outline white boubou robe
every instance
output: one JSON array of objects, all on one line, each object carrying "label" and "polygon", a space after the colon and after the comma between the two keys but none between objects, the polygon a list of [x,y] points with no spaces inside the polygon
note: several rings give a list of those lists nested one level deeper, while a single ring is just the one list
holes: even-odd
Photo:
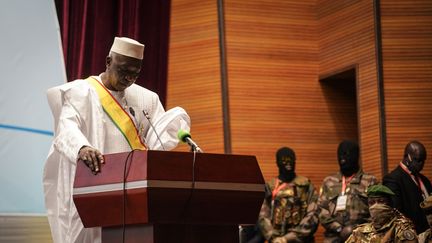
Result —
[{"label": "white boubou robe", "polygon": [[[54,243],[65,242],[93,243],[101,241],[101,228],[84,228],[72,198],[77,159],[80,148],[85,145],[93,147],[105,154],[131,151],[129,144],[102,108],[97,94],[93,87],[85,80],[77,80],[72,82],[49,89],[47,95],[54,119],[55,131],[54,140],[50,149],[44,169],[43,181],[47,214]],[[110,92],[130,115],[129,107],[133,108],[135,116],[131,116],[139,131],[140,135],[149,149],[158,150],[170,150],[176,147],[178,143],[177,133],[179,129],[190,130],[190,118],[182,108],[177,107],[165,112],[157,94],[140,86],[134,84],[122,92]],[[147,112],[156,132],[151,127],[142,111]],[[94,76],[99,82],[101,76]],[[161,141],[157,138],[158,134]]]}]

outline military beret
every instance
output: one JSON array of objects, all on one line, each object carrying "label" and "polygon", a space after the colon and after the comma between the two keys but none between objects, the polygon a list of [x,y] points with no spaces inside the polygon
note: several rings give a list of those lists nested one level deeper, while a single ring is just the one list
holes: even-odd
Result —
[{"label": "military beret", "polygon": [[431,209],[432,207],[432,196],[428,196],[420,205],[421,208],[426,209]]},{"label": "military beret", "polygon": [[389,188],[381,184],[376,184],[378,185],[373,185],[369,187],[368,188],[366,192],[368,197],[380,197],[384,196],[386,197],[395,195]]}]

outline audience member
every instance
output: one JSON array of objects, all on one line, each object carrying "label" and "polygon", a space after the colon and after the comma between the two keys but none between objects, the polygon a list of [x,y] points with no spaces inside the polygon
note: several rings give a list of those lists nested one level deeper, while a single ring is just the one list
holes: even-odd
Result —
[{"label": "audience member", "polygon": [[339,145],[337,151],[337,155],[340,171],[333,175],[329,176],[324,179],[320,190],[318,203],[319,209],[319,218],[321,223],[325,230],[325,234],[324,243],[333,243],[344,242],[349,236],[356,225],[367,222],[369,216],[369,211],[367,201],[366,189],[370,186],[376,184],[377,180],[375,176],[363,172],[359,164],[359,147],[357,143],[350,141],[342,141]]},{"label": "audience member", "polygon": [[390,188],[395,194],[393,198],[394,206],[402,213],[413,221],[418,235],[430,227],[429,226],[424,212],[420,207],[420,203],[430,195],[432,191],[432,186],[430,180],[420,173],[422,171],[426,158],[426,150],[423,144],[417,141],[411,141],[406,145],[403,158],[397,167],[390,173],[384,176],[383,180],[383,184]]},{"label": "audience member", "polygon": [[394,208],[393,209],[391,197],[395,195],[388,187],[378,184],[379,185],[374,185],[368,188],[367,192],[369,209],[371,216],[371,222],[359,225],[354,230],[352,234],[345,243],[370,242],[380,242],[384,243],[391,242],[397,243],[402,242],[406,243],[413,242],[418,242],[413,223]]},{"label": "audience member", "polygon": [[317,228],[318,223],[317,208],[317,194],[312,183],[308,178],[296,174],[295,171],[296,158],[295,153],[291,148],[283,147],[276,152],[276,163],[279,169],[279,175],[266,183],[266,190],[265,199],[262,206],[258,222],[260,229],[266,240],[271,243],[300,242],[313,242],[313,235]]}]

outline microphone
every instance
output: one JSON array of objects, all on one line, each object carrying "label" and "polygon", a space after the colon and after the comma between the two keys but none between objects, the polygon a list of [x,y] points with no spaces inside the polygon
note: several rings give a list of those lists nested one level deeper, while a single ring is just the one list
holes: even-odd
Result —
[{"label": "microphone", "polygon": [[133,116],[136,126],[138,126],[138,123],[135,116],[135,112],[133,108],[131,107],[129,107],[129,111],[132,116]]},{"label": "microphone", "polygon": [[191,136],[189,132],[183,129],[180,129],[178,132],[177,137],[178,135],[179,140],[186,143],[191,147],[192,151],[199,152],[197,153],[201,153],[205,152],[191,139]]},{"label": "microphone", "polygon": [[144,115],[148,121],[157,138],[160,143],[162,147],[163,151],[167,151],[166,150],[160,138],[158,133],[157,132],[150,119],[150,117],[147,111],[144,110],[142,111]]},{"label": "microphone", "polygon": [[[138,126],[139,128],[139,124],[137,119],[136,118],[134,109],[131,107],[129,107],[129,112],[133,117],[136,128],[139,129]],[[140,135],[140,137],[146,146],[147,147],[148,147],[147,144],[146,138],[144,136]]]}]

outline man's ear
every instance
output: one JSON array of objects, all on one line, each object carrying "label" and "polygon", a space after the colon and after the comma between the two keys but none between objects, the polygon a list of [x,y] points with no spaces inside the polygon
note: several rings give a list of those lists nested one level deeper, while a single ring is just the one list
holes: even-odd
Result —
[{"label": "man's ear", "polygon": [[106,67],[108,68],[110,65],[112,61],[112,57],[111,56],[107,56],[106,59]]}]

